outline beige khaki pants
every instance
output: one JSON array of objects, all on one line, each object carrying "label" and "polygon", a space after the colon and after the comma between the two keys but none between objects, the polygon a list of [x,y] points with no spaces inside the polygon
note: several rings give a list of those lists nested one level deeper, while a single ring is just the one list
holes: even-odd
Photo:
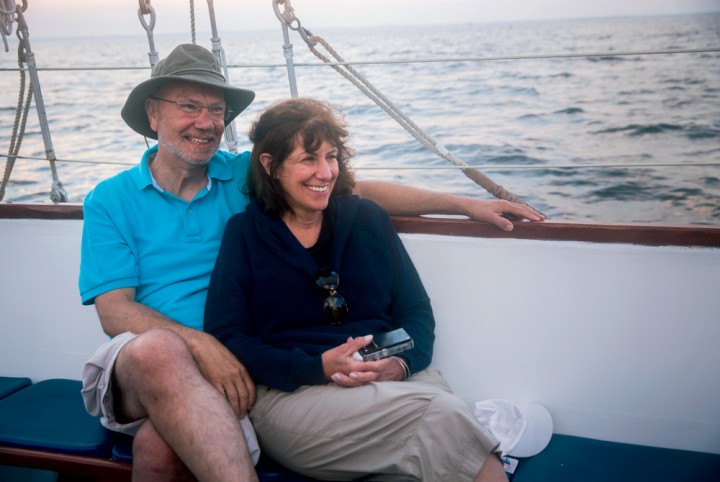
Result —
[{"label": "beige khaki pants", "polygon": [[451,393],[448,385],[437,370],[429,369],[415,375],[405,382],[379,382],[355,388],[345,388],[333,384],[303,387],[291,393],[259,386],[256,404],[250,414],[263,450],[288,468],[315,478],[334,480],[350,480],[372,474],[372,480],[441,482],[472,481],[489,454],[497,448],[498,442],[480,427],[467,404]]}]

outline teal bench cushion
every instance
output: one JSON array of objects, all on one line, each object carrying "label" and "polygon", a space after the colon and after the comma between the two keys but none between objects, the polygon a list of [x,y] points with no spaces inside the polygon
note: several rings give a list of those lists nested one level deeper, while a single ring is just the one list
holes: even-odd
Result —
[{"label": "teal bench cushion", "polygon": [[4,398],[18,391],[31,385],[31,379],[26,377],[0,377],[0,399]]},{"label": "teal bench cushion", "polygon": [[114,460],[122,462],[132,463],[133,457],[132,451],[133,437],[128,435],[122,434],[117,434],[116,442],[112,448],[111,457]]},{"label": "teal bench cushion", "polygon": [[526,459],[521,459],[511,482],[638,482],[642,481],[661,482],[678,482],[689,481],[716,482],[720,481],[720,455],[611,442],[554,434],[547,448],[537,455]]},{"label": "teal bench cushion", "polygon": [[101,425],[98,418],[89,415],[84,408],[81,393],[81,382],[75,380],[51,379],[35,383],[0,400],[0,445],[10,446],[87,456],[109,458],[115,436]]}]

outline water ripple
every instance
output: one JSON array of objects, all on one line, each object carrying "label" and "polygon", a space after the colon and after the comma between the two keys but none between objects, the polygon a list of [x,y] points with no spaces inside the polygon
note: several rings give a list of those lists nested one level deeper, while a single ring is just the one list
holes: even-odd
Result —
[{"label": "water ripple", "polygon": [[[720,168],[712,166],[676,166],[680,163],[717,163],[720,159],[720,54],[695,54],[624,56],[619,52],[698,48],[717,45],[720,15],[700,15],[413,27],[398,29],[384,27],[318,32],[347,60],[501,57],[561,53],[607,52],[599,57],[381,65],[357,65],[357,69],[420,127],[467,164],[501,166],[486,173],[495,181],[557,219],[621,222],[639,220],[647,222],[720,223]],[[332,69],[307,66],[318,60],[297,42],[295,50],[299,95],[327,99],[344,111],[357,153],[355,161],[359,178],[381,178],[485,199],[489,195],[454,168],[425,149],[367,98]],[[114,162],[137,162],[146,142],[126,126],[118,114],[130,89],[148,76],[147,69],[128,71],[42,71],[41,79],[54,147],[58,158]],[[34,39],[33,48],[39,67],[92,65],[147,66],[147,41],[143,34],[116,38],[78,39]],[[248,149],[247,127],[269,104],[289,96],[285,67],[231,68],[232,84],[256,90],[257,100],[235,121],[241,150]],[[238,32],[223,32],[224,47],[229,65],[285,63],[277,32]],[[46,202],[52,178],[46,161],[19,160],[5,196],[10,201]],[[98,181],[127,167],[123,166],[58,163],[58,172],[73,202],[79,202]],[[17,97],[16,88],[0,88],[0,153],[8,148]],[[45,149],[35,113],[31,111],[20,155],[44,158]],[[155,38],[158,51],[167,52],[186,35],[160,35]],[[0,72],[1,86],[17,86],[16,71]],[[13,56],[0,56],[0,67],[17,67]],[[645,167],[648,163],[675,165],[671,167]],[[397,168],[414,166],[431,169],[402,170]]]}]

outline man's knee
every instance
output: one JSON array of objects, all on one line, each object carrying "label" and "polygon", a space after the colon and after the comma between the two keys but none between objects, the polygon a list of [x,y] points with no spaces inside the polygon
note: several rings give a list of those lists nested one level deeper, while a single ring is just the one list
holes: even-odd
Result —
[{"label": "man's knee", "polygon": [[183,386],[184,382],[196,366],[189,349],[181,337],[167,330],[158,329],[149,331],[138,336],[126,344],[120,352],[113,369],[112,378],[114,407],[118,420],[129,421],[140,419],[148,416],[148,400],[165,400]]},{"label": "man's knee", "polygon": [[154,329],[139,335],[128,343],[119,354],[117,364],[120,370],[140,371],[144,376],[151,375],[158,370],[171,369],[182,366],[184,362],[192,362],[192,356],[187,345],[180,336],[168,330],[162,329]]}]

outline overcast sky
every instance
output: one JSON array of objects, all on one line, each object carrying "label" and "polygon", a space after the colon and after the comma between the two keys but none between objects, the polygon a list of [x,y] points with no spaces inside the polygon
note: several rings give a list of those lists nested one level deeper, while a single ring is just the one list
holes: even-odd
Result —
[{"label": "overcast sky", "polygon": [[[379,25],[398,25],[506,21],[607,16],[664,15],[715,12],[720,11],[720,0],[290,0],[296,15],[307,28]],[[139,4],[137,0],[28,0],[28,8],[25,13],[31,36],[40,37],[97,36],[110,35],[136,35],[141,28],[137,13]],[[272,7],[272,0],[213,0],[219,32],[280,28]],[[189,0],[150,0],[156,12],[155,34],[189,32],[190,28]],[[209,32],[208,5],[206,0],[194,0],[197,32]]]}]

